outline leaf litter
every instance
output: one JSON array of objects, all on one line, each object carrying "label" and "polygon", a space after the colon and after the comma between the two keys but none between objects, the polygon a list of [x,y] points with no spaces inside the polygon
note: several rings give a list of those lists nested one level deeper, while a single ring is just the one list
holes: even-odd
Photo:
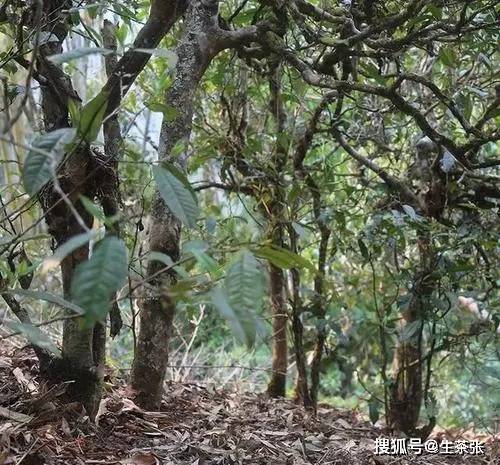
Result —
[{"label": "leaf litter", "polygon": [[209,388],[193,383],[167,383],[161,410],[157,412],[144,411],[133,402],[133,393],[122,380],[107,377],[105,391],[95,423],[91,422],[80,404],[62,402],[66,385],[47,386],[38,377],[36,359],[30,349],[17,349],[3,340],[0,344],[0,465],[209,465],[302,465],[306,464],[329,465],[403,465],[416,464],[443,465],[447,464],[500,465],[500,435],[483,435],[468,431],[436,431],[433,437],[438,440],[476,439],[485,443],[486,454],[482,456],[438,455],[423,454],[419,456],[378,456],[374,454],[375,438],[388,435],[384,430],[371,424],[358,412],[338,409],[320,404],[316,417],[287,399],[270,399],[264,395]]}]

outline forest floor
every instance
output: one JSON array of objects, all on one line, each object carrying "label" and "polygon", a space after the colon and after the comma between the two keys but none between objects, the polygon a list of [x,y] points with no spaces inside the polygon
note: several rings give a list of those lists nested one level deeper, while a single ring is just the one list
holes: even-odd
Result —
[{"label": "forest floor", "polygon": [[304,464],[339,465],[467,464],[500,465],[500,438],[457,431],[433,433],[437,441],[446,437],[453,441],[458,439],[479,440],[485,444],[485,454],[480,456],[427,454],[402,456],[374,455],[375,438],[384,435],[384,431],[371,425],[356,412],[340,410],[322,404],[315,418],[289,400],[271,400],[262,395],[237,393],[210,389],[199,385],[172,383],[167,385],[163,406],[160,412],[148,412],[136,407],[120,380],[107,381],[106,394],[95,423],[90,422],[78,404],[62,403],[63,386],[48,388],[38,382],[36,361],[30,349],[17,349],[5,340],[0,342],[0,465],[55,465],[110,464],[125,465],[188,464],[192,465],[225,464],[300,465]]}]

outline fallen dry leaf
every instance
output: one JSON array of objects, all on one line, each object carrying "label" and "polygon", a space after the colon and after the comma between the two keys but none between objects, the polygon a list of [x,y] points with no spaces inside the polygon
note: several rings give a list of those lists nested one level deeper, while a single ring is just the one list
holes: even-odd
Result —
[{"label": "fallen dry leaf", "polygon": [[9,420],[12,420],[19,423],[28,423],[32,420],[31,416],[16,412],[7,408],[1,407],[0,405],[0,416]]},{"label": "fallen dry leaf", "polygon": [[119,464],[124,465],[159,465],[160,463],[158,459],[152,454],[146,454],[140,453],[128,458],[124,459],[119,462]]}]

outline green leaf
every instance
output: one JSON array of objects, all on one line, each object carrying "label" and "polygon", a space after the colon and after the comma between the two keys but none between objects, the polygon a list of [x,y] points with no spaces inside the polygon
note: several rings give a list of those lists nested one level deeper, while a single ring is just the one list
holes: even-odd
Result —
[{"label": "green leaf", "polygon": [[201,269],[206,272],[207,272],[214,278],[219,276],[220,265],[211,256],[204,252],[195,249],[192,253]]},{"label": "green leaf", "polygon": [[457,103],[459,106],[464,116],[467,121],[470,120],[471,114],[472,116],[473,107],[473,103],[471,99],[470,95],[462,93],[457,98]]},{"label": "green leaf", "polygon": [[81,113],[78,125],[78,135],[88,143],[92,143],[97,137],[102,124],[108,101],[109,93],[108,91],[101,91],[96,97],[91,100],[81,109]]},{"label": "green leaf", "polygon": [[121,45],[124,45],[126,39],[129,31],[129,27],[124,21],[116,30],[115,34],[118,41]]},{"label": "green leaf", "polygon": [[310,270],[314,273],[316,272],[314,265],[307,259],[289,250],[275,246],[263,246],[253,250],[256,256],[266,259],[278,268],[287,269],[296,267],[299,268],[306,268]]},{"label": "green leaf", "polygon": [[73,128],[62,128],[39,136],[34,140],[27,155],[23,171],[23,183],[27,193],[31,196],[35,195],[44,185],[52,179],[55,173],[55,169],[68,146],[74,139],[76,132]]},{"label": "green leaf", "polygon": [[34,345],[51,352],[58,357],[61,357],[61,353],[59,349],[49,337],[48,335],[43,332],[37,327],[31,324],[25,324],[17,322],[12,322],[8,324],[8,325],[11,330],[20,333]]},{"label": "green leaf", "polygon": [[162,48],[137,48],[133,51],[140,52],[153,55],[154,56],[163,58],[167,60],[169,68],[173,69],[177,65],[178,59],[178,55],[173,50]]},{"label": "green leaf", "polygon": [[368,403],[369,411],[369,417],[373,425],[374,424],[378,421],[378,420],[380,416],[380,411],[379,413],[380,407],[380,403],[376,399],[372,397],[369,401]]},{"label": "green leaf", "polygon": [[365,72],[368,77],[372,78],[380,84],[384,85],[387,79],[388,78],[386,78],[380,74],[380,70],[373,64],[369,62],[365,62],[362,67],[364,72]]},{"label": "green leaf", "polygon": [[108,236],[101,240],[96,246],[89,260],[81,263],[76,267],[71,285],[71,294],[73,302],[84,309],[87,321],[91,323],[104,320],[110,307],[109,301],[113,293],[120,289],[126,279],[128,266],[126,246],[122,240],[114,236]]},{"label": "green leaf", "polygon": [[46,272],[60,265],[60,262],[68,255],[73,252],[87,243],[91,240],[97,237],[98,231],[92,230],[87,232],[79,234],[74,236],[59,247],[56,250],[52,256],[45,259],[42,266],[42,271]]},{"label": "green leaf", "polygon": [[106,223],[106,217],[104,213],[100,207],[93,202],[87,197],[81,194],[80,199],[80,200],[86,211],[102,223]]},{"label": "green leaf", "polygon": [[427,8],[432,15],[433,15],[435,19],[440,20],[441,20],[443,15],[443,11],[441,7],[431,4],[430,4],[426,6],[428,7]]},{"label": "green leaf", "polygon": [[229,304],[228,298],[225,290],[221,287],[217,287],[211,291],[211,298],[212,302],[219,313],[226,321],[230,328],[235,338],[250,348],[255,343],[256,325],[252,323],[251,319],[244,320],[241,315],[236,312]]},{"label": "green leaf", "polygon": [[79,123],[81,114],[81,106],[76,100],[72,98],[68,98],[68,110],[71,118],[72,126],[77,127]]},{"label": "green leaf", "polygon": [[175,216],[184,224],[190,227],[194,227],[199,214],[199,209],[196,196],[188,181],[180,171],[170,164],[165,163],[160,166],[153,167],[153,174],[159,193],[174,216]]},{"label": "green leaf", "polygon": [[31,298],[35,300],[40,300],[48,302],[69,310],[77,314],[83,314],[85,313],[84,309],[73,303],[66,300],[60,296],[47,292],[35,291],[20,289],[10,289],[4,292],[11,294]]},{"label": "green leaf", "polygon": [[154,261],[158,261],[162,263],[168,267],[174,267],[174,262],[169,255],[156,251],[152,251],[148,254],[149,256],[149,260]]},{"label": "green leaf", "polygon": [[82,47],[70,51],[59,54],[55,54],[48,57],[49,60],[56,64],[61,64],[93,54],[99,54],[106,55],[114,52],[109,49],[104,48],[92,47]]},{"label": "green leaf", "polygon": [[439,58],[441,62],[445,65],[449,67],[453,67],[457,65],[457,57],[455,53],[452,48],[448,47],[442,47],[439,53]]},{"label": "green leaf", "polygon": [[363,257],[366,261],[369,261],[370,259],[370,254],[367,247],[364,242],[361,238],[358,238],[358,245],[361,253]]},{"label": "green leaf", "polygon": [[400,296],[398,299],[398,307],[399,311],[404,312],[408,310],[411,303],[413,299],[413,295],[410,293]]},{"label": "green leaf", "polygon": [[179,110],[173,106],[157,102],[148,101],[144,104],[147,108],[154,112],[160,112],[165,116],[166,121],[170,122],[175,120],[180,114]]},{"label": "green leaf", "polygon": [[265,292],[261,269],[258,262],[250,251],[244,249],[231,264],[227,272],[224,284],[228,304],[234,313],[245,333],[245,343],[250,346],[254,344],[257,327],[256,321],[259,308]]}]

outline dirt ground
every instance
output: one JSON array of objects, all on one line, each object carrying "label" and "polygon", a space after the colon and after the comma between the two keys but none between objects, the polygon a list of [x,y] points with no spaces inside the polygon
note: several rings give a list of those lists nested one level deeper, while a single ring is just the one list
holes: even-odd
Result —
[{"label": "dirt ground", "polygon": [[432,437],[438,441],[476,440],[484,443],[485,454],[477,456],[429,454],[399,456],[374,454],[376,437],[385,437],[384,431],[371,425],[356,412],[340,410],[322,404],[315,418],[289,400],[269,400],[263,395],[238,393],[211,389],[199,385],[171,383],[167,385],[161,412],[147,412],[135,406],[121,380],[109,379],[106,385],[106,394],[95,423],[91,423],[80,405],[63,403],[64,385],[49,387],[38,383],[36,361],[30,349],[17,349],[6,341],[0,341],[0,465],[49,465],[116,464],[125,465],[188,464],[192,465],[225,464],[300,465],[304,464],[341,465],[462,464],[500,465],[500,437],[475,434],[471,431],[435,431]]}]

